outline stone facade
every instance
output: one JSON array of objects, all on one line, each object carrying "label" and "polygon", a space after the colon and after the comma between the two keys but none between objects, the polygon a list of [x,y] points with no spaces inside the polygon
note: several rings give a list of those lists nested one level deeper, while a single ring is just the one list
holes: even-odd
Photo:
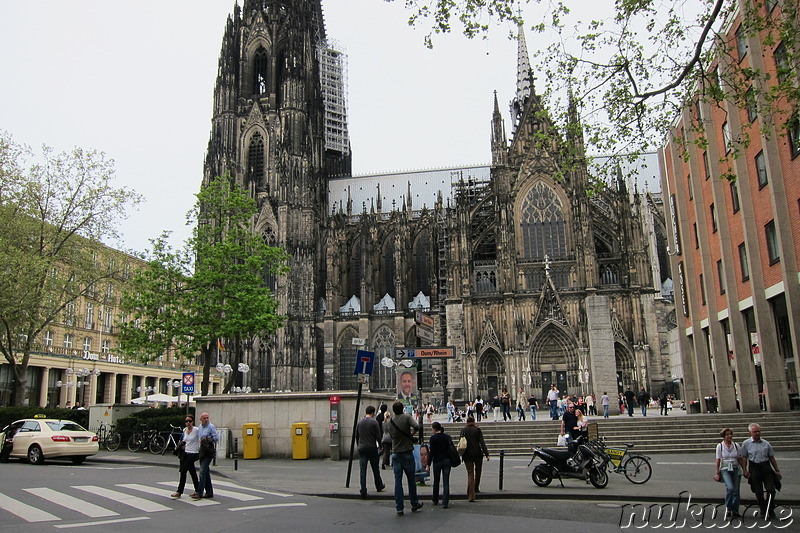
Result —
[{"label": "stone facade", "polygon": [[[654,227],[663,235],[663,215],[651,196],[629,191],[622,171],[603,188],[591,183],[581,136],[560,134],[534,91],[524,39],[521,35],[517,95],[512,105],[512,138],[509,144],[496,97],[491,122],[493,160],[487,180],[470,171],[456,173],[452,194],[440,193],[433,205],[414,205],[411,182],[400,202],[384,205],[379,189],[373,201],[354,208],[351,196],[329,199],[327,181],[349,175],[349,153],[324,148],[325,119],[320,87],[318,50],[327,47],[319,0],[299,0],[291,4],[266,0],[248,1],[229,18],[223,43],[204,180],[228,172],[257,199],[260,211],[253,225],[271,243],[285,248],[292,257],[290,274],[273,282],[288,324],[272,338],[257,341],[251,354],[251,387],[264,390],[344,390],[356,388],[354,339],[366,339],[366,348],[376,352],[376,365],[370,386],[373,391],[393,391],[396,385],[395,370],[377,362],[394,356],[396,348],[422,345],[416,334],[415,311],[423,311],[434,319],[432,345],[455,346],[456,358],[427,363],[421,371],[423,396],[436,400],[451,397],[461,400],[493,396],[505,386],[513,395],[519,386],[538,397],[554,381],[562,392],[601,394],[629,386],[658,390],[670,381],[668,353],[661,350],[671,301],[660,298],[661,278]],[[570,131],[580,131],[577,110],[572,106]]]}]

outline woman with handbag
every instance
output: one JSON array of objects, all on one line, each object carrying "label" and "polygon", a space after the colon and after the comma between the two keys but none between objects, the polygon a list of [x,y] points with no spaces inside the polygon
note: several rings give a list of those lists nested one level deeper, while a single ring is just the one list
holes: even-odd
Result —
[{"label": "woman with handbag", "polygon": [[463,459],[467,472],[467,491],[468,501],[475,502],[475,494],[481,492],[479,491],[482,469],[482,460],[484,456],[489,462],[489,453],[485,443],[482,431],[479,426],[475,424],[475,419],[472,417],[468,417],[466,426],[461,431],[460,436],[465,438],[466,442],[466,448],[463,454]]},{"label": "woman with handbag", "polygon": [[177,454],[180,460],[180,468],[179,466],[180,477],[179,484],[176,492],[171,495],[172,498],[180,498],[184,490],[187,475],[187,471],[191,477],[193,484],[195,493],[198,491],[199,485],[198,477],[194,463],[199,460],[199,431],[194,426],[194,416],[188,413],[185,418],[186,427],[184,428],[181,441],[176,449]]},{"label": "woman with handbag", "polygon": [[432,501],[433,505],[438,505],[439,501],[439,494],[440,478],[442,481],[442,508],[446,510],[449,506],[450,492],[450,473],[453,465],[451,460],[450,449],[454,447],[451,437],[444,432],[441,424],[437,420],[431,424],[434,433],[430,438],[430,456],[433,467],[433,494]]},{"label": "woman with handbag", "polygon": [[720,436],[724,439],[716,446],[716,458],[714,479],[719,482],[724,482],[726,487],[725,505],[728,513],[731,517],[736,518],[740,516],[738,510],[740,499],[740,481],[743,473],[744,461],[739,446],[733,440],[733,434],[731,428],[725,428],[720,432]]},{"label": "woman with handbag", "polygon": [[384,420],[382,426],[383,432],[381,444],[382,456],[382,463],[381,468],[385,470],[387,466],[392,466],[390,458],[392,450],[392,439],[389,431],[390,423],[392,416],[392,412],[386,412],[384,415]]}]

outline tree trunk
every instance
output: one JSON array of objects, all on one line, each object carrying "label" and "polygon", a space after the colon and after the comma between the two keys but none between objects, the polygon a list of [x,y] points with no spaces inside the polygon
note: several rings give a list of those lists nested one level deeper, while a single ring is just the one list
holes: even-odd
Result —
[{"label": "tree trunk", "polygon": [[210,375],[211,357],[212,349],[210,343],[203,347],[202,352],[204,360],[203,369],[203,373],[201,387],[201,395],[205,397],[208,393],[210,385]]}]

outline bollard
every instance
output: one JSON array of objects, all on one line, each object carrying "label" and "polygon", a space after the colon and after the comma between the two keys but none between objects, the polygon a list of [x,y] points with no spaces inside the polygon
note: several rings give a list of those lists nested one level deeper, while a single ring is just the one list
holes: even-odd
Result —
[{"label": "bollard", "polygon": [[238,438],[234,438],[234,449],[233,453],[234,463],[234,470],[238,472]]},{"label": "bollard", "polygon": [[500,450],[499,457],[499,490],[503,491],[503,480],[504,470],[503,472],[504,464],[504,454],[505,454],[504,450]]}]

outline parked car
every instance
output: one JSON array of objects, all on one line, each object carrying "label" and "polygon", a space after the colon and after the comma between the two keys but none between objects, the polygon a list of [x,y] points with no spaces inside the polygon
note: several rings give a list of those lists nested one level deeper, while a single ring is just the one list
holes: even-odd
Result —
[{"label": "parked car", "polygon": [[17,429],[13,439],[13,446],[10,457],[25,458],[32,464],[42,464],[45,460],[60,457],[69,457],[74,464],[81,464],[88,456],[95,455],[99,448],[98,438],[96,434],[87,430],[73,421],[53,419],[37,418],[14,421],[3,431]]}]

